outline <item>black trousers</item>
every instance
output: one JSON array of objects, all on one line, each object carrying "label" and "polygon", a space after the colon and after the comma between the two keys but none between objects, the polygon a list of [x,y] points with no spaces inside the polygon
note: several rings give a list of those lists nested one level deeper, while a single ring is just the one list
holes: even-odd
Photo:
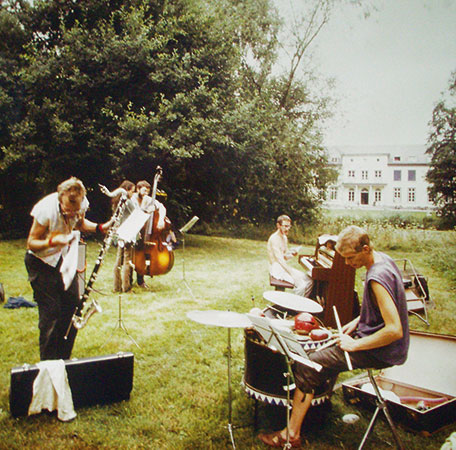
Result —
[{"label": "black trousers", "polygon": [[40,333],[39,340],[40,360],[65,359],[70,358],[77,332],[73,325],[67,339],[64,338],[72,317],[79,302],[77,275],[69,287],[65,292],[60,270],[61,260],[56,267],[52,267],[27,251],[25,258],[25,264],[33,291],[34,299],[38,306],[39,316],[39,321],[38,325]]}]

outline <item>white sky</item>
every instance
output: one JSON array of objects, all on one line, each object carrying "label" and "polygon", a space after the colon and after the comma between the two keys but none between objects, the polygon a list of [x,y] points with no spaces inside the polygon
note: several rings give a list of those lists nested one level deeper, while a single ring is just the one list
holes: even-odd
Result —
[{"label": "white sky", "polygon": [[[361,9],[346,4],[334,13],[330,22],[321,32],[315,43],[313,60],[323,76],[335,78],[336,85],[332,95],[338,100],[337,115],[326,124],[325,145],[392,145],[425,144],[429,133],[429,124],[434,106],[441,97],[441,93],[447,90],[451,72],[456,70],[456,0],[371,0],[376,9],[369,18],[364,18]],[[295,11],[305,0],[275,0],[282,13],[285,7],[292,7]]]}]

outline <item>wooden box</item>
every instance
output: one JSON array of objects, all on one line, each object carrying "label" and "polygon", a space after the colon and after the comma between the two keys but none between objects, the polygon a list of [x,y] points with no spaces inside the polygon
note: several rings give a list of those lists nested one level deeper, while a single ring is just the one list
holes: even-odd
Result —
[{"label": "wooden box", "polygon": [[[456,337],[452,336],[412,331],[410,335],[410,347],[407,361],[402,366],[395,366],[383,370],[375,378],[378,385],[381,390],[393,392],[385,395],[389,411],[395,422],[414,432],[428,435],[456,421]],[[344,397],[347,402],[371,409],[375,409],[375,396],[362,387],[370,381],[367,377],[348,380],[342,384]]]}]

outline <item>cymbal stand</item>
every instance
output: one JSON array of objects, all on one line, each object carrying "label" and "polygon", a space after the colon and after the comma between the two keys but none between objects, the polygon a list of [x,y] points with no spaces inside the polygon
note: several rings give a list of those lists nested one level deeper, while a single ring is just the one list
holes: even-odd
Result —
[{"label": "cymbal stand", "polygon": [[290,434],[289,430],[290,422],[290,412],[292,408],[290,396],[290,379],[292,375],[292,372],[290,358],[287,349],[283,348],[282,340],[277,338],[277,333],[272,326],[270,327],[271,331],[278,341],[281,346],[282,346],[282,350],[284,355],[287,366],[287,371],[283,374],[287,380],[287,393],[286,416],[286,442],[284,445],[283,450],[292,448],[290,441]]},{"label": "cymbal stand", "polygon": [[118,316],[118,320],[114,328],[114,329],[108,339],[103,343],[102,347],[111,339],[117,329],[123,330],[125,333],[129,338],[138,348],[138,349],[142,349],[141,348],[135,340],[129,333],[127,329],[124,324],[124,322],[122,318],[122,308],[121,293],[119,293],[118,310],[119,311]]}]

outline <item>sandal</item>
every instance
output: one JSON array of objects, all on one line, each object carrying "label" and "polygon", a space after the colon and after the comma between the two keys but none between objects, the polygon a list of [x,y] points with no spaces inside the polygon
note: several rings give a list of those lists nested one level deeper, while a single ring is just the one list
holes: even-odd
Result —
[{"label": "sandal", "polygon": [[[264,443],[272,447],[280,448],[285,446],[288,441],[281,436],[281,431],[277,431],[269,434],[259,433],[258,438]],[[301,448],[301,437],[292,438],[290,435],[289,442],[292,448]]]}]

